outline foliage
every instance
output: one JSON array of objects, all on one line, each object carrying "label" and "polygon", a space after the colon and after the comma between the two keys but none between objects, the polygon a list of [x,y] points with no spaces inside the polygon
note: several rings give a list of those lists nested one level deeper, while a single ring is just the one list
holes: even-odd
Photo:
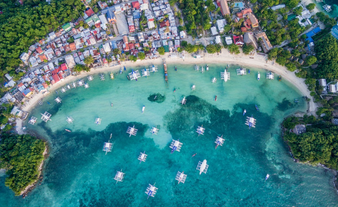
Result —
[{"label": "foliage", "polygon": [[212,54],[217,52],[216,46],[214,45],[210,45],[212,44],[206,46],[206,48],[207,52]]},{"label": "foliage", "polygon": [[8,118],[3,115],[1,115],[0,118],[0,124],[6,124],[8,122]]},{"label": "foliage", "polygon": [[199,48],[198,45],[194,45],[188,44],[185,48],[185,50],[189,53],[193,53],[197,52]]},{"label": "foliage", "polygon": [[129,58],[131,61],[136,62],[137,61],[137,57],[132,55],[130,55]]},{"label": "foliage", "polygon": [[91,56],[89,56],[84,59],[84,63],[87,65],[90,65],[94,63],[94,58]]},{"label": "foliage", "polygon": [[284,129],[285,128],[290,130],[291,129],[292,129],[299,123],[297,117],[294,117],[293,116],[286,118],[283,122]]},{"label": "foliage", "polygon": [[89,72],[90,70],[90,68],[88,66],[80,64],[78,64],[74,67],[74,71],[79,72],[84,71]]},{"label": "foliage", "polygon": [[301,13],[303,10],[304,9],[300,6],[299,6],[295,8],[294,7],[293,13],[298,16],[302,14]]},{"label": "foliage", "polygon": [[316,16],[320,19],[319,20],[325,24],[325,26],[330,27],[334,26],[336,24],[336,20],[334,18],[330,18],[329,16],[322,12],[318,12],[317,14],[316,12]]},{"label": "foliage", "polygon": [[316,4],[315,3],[311,3],[307,5],[306,8],[311,11],[316,7]]},{"label": "foliage", "polygon": [[140,52],[138,53],[138,57],[140,60],[144,60],[145,58],[145,53],[144,52]]},{"label": "foliage", "polygon": [[288,0],[285,2],[287,7],[291,9],[295,7],[299,4],[300,0]]},{"label": "foliage", "polygon": [[248,46],[248,44],[244,44],[243,47],[243,52],[244,54],[248,54],[255,49],[253,45],[249,44]]},{"label": "foliage", "polygon": [[305,80],[305,84],[307,84],[308,88],[310,91],[314,91],[316,86],[316,79],[312,78],[308,78]]},{"label": "foliage", "polygon": [[317,73],[320,78],[338,79],[338,44],[335,38],[330,34],[326,38],[322,39],[316,43],[315,48],[316,55],[318,63]]},{"label": "foliage", "polygon": [[236,53],[234,54],[239,54],[240,53],[239,48],[239,46],[234,44],[232,44],[228,46],[229,51],[231,54]]},{"label": "foliage", "polygon": [[119,54],[120,56],[121,52],[118,48],[114,48],[116,49],[113,49],[113,54],[115,55]]},{"label": "foliage", "polygon": [[1,19],[0,28],[1,32],[0,37],[0,65],[1,71],[0,75],[4,75],[4,74],[14,70],[21,62],[19,58],[22,52],[27,51],[30,45],[41,39],[45,38],[48,33],[57,29],[64,24],[78,18],[80,10],[81,12],[86,8],[80,0],[67,0],[53,1],[50,5],[43,1],[39,4],[33,3],[38,1],[33,1],[29,0],[27,5],[25,0],[24,6],[17,6],[12,8],[10,12],[6,13],[6,18]]},{"label": "foliage", "polygon": [[164,47],[160,47],[156,50],[158,51],[160,55],[164,55],[165,54],[165,50]]},{"label": "foliage", "polygon": [[317,58],[314,56],[308,56],[305,61],[308,65],[312,65],[317,62]]},{"label": "foliage", "polygon": [[292,63],[288,63],[284,66],[286,66],[288,70],[292,72],[296,70],[298,68]]},{"label": "foliage", "polygon": [[38,173],[39,175],[38,167],[44,159],[43,154],[45,147],[45,143],[41,140],[40,140],[28,135],[18,135],[18,136],[7,134],[3,134],[0,143],[0,168],[6,168],[8,176],[5,181],[5,185],[14,191],[15,195],[19,195],[21,191],[38,179]]}]

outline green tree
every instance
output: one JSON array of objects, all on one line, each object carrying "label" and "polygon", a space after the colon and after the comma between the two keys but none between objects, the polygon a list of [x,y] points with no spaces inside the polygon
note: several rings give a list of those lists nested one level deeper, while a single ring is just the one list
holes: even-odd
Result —
[{"label": "green tree", "polygon": [[314,56],[308,56],[305,61],[307,63],[305,64],[312,65],[317,62],[317,58]]},{"label": "green tree", "polygon": [[300,5],[299,7],[296,7],[293,11],[294,14],[298,16],[302,14],[300,13],[304,10],[303,9]]},{"label": "green tree", "polygon": [[206,48],[207,52],[211,54],[218,52],[217,51],[215,45],[210,45],[212,44],[206,46]]},{"label": "green tree", "polygon": [[89,72],[90,68],[87,66],[79,64],[77,64],[76,66],[75,64],[74,71],[79,72],[80,72],[84,71]]},{"label": "green tree", "polygon": [[120,56],[121,52],[118,48],[114,48],[116,49],[113,49],[113,54],[115,55],[119,54]]},{"label": "green tree", "polygon": [[158,51],[160,55],[164,55],[165,54],[165,50],[164,47],[160,47],[156,50]]},{"label": "green tree", "polygon": [[298,68],[292,63],[288,63],[284,66],[286,66],[288,70],[292,72],[296,70]]},{"label": "green tree", "polygon": [[129,58],[131,61],[136,62],[137,61],[137,57],[132,55],[130,55]]},{"label": "green tree", "polygon": [[2,115],[0,117],[0,123],[2,124],[6,124],[8,122],[8,118]]},{"label": "green tree", "polygon": [[87,65],[90,65],[94,63],[94,58],[91,56],[89,56],[84,59],[84,63]]},{"label": "green tree", "polygon": [[243,47],[243,52],[244,54],[248,54],[254,50],[255,49],[253,45],[249,44],[244,44]]},{"label": "green tree", "polygon": [[315,3],[311,3],[307,5],[306,8],[311,11],[316,7],[316,4]]},{"label": "green tree", "polygon": [[240,53],[239,48],[239,46],[234,44],[232,44],[228,46],[228,49],[231,54],[235,54],[233,53],[238,54]]},{"label": "green tree", "polygon": [[138,53],[138,57],[140,60],[144,60],[145,58],[145,53],[141,52]]}]

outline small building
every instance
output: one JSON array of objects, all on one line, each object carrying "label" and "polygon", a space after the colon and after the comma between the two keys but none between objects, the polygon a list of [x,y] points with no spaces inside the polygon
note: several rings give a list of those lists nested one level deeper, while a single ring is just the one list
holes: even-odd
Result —
[{"label": "small building", "polygon": [[211,32],[213,36],[218,34],[217,30],[218,29],[214,26],[210,28],[211,30]]},{"label": "small building", "polygon": [[326,79],[319,79],[318,81],[320,86],[322,86],[324,91],[326,91],[327,83],[326,84]]},{"label": "small building", "polygon": [[338,25],[336,25],[331,28],[331,32],[330,32],[332,36],[338,40]]},{"label": "small building", "polygon": [[218,34],[215,38],[215,43],[218,44],[222,44],[221,38]]},{"label": "small building", "polygon": [[233,43],[239,46],[243,46],[244,44],[243,36],[241,35],[238,36],[234,35],[233,36]]},{"label": "small building", "polygon": [[72,25],[71,23],[67,23],[63,25],[62,28],[65,32],[67,32],[71,30],[73,26]]},{"label": "small building", "polygon": [[297,124],[293,130],[294,133],[298,135],[306,132],[306,126],[302,124],[298,124],[298,126]]},{"label": "small building", "polygon": [[227,45],[231,45],[233,42],[231,37],[230,36],[226,36],[225,39],[225,41]]},{"label": "small building", "polygon": [[93,15],[94,14],[95,14],[93,10],[91,8],[87,8],[87,11],[86,9],[85,14],[89,17]]},{"label": "small building", "polygon": [[224,27],[226,24],[226,20],[224,19],[219,19],[221,20],[217,20],[216,23],[218,29],[220,33],[223,33],[224,31]]},{"label": "small building", "polygon": [[217,0],[217,4],[221,9],[221,11],[222,15],[227,16],[225,15],[229,15],[231,14],[230,11],[228,4],[228,1],[226,0]]},{"label": "small building", "polygon": [[252,32],[248,32],[244,34],[244,42],[245,44],[254,46],[255,49],[259,48],[258,47],[258,46],[253,33]]},{"label": "small building", "polygon": [[336,93],[337,91],[336,89],[336,85],[334,84],[330,84],[329,87],[329,92],[332,93]]},{"label": "small building", "polygon": [[266,53],[273,48],[265,32],[260,32],[256,34],[256,37],[257,41],[261,40],[261,44],[265,53]]},{"label": "small building", "polygon": [[279,10],[277,9],[285,8],[285,4],[281,4],[273,6],[270,8],[274,11]]}]

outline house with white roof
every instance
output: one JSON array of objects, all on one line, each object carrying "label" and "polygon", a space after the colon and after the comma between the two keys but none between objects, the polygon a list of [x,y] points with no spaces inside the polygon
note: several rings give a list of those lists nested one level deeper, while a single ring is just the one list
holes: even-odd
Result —
[{"label": "house with white roof", "polygon": [[216,23],[218,29],[220,33],[223,33],[224,31],[224,27],[226,24],[226,20],[224,19],[219,19],[221,20],[217,20]]},{"label": "house with white roof", "polygon": [[213,36],[218,34],[217,29],[215,26],[213,27],[211,27],[211,32]]},{"label": "house with white roof", "polygon": [[107,26],[106,26],[108,23],[107,18],[106,20],[105,14],[104,16],[103,14],[99,16],[100,22],[101,20],[101,25],[102,29],[106,30],[107,28]]},{"label": "house with white roof", "polygon": [[230,36],[226,36],[225,39],[225,41],[227,45],[231,45],[233,42],[231,37]]}]

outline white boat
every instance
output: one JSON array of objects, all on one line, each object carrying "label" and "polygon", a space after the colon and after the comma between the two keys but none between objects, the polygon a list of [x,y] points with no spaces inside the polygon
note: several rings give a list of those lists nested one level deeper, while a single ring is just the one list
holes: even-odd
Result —
[{"label": "white boat", "polygon": [[75,82],[73,82],[72,85],[73,88],[76,88],[77,87]]},{"label": "white boat", "polygon": [[258,71],[257,80],[260,80],[260,73]]},{"label": "white boat", "polygon": [[71,87],[68,83],[67,88],[68,90],[72,88]]},{"label": "white boat", "polygon": [[41,119],[46,122],[49,122],[47,121],[52,120],[50,119],[52,115],[46,111],[45,112],[44,114],[40,114],[42,115]]},{"label": "white boat", "polygon": [[201,73],[204,73],[204,67],[202,65],[201,69]]},{"label": "white boat", "polygon": [[177,179],[179,185],[179,183],[185,183],[185,181],[187,177],[186,173],[185,175],[183,170],[183,172],[179,172],[179,170],[175,178],[176,181]]},{"label": "white boat", "polygon": [[143,114],[145,110],[145,106],[143,105],[142,110],[142,112]]},{"label": "white boat", "polygon": [[205,128],[203,128],[203,124],[202,126],[198,126],[197,131],[196,132],[200,135],[204,135]]},{"label": "white boat", "polygon": [[141,77],[141,76],[138,70],[134,70],[136,71],[132,70],[132,73],[131,71],[128,75],[128,79],[131,80],[136,80],[137,82],[137,79]]},{"label": "white boat", "polygon": [[85,83],[84,86],[85,88],[89,88],[89,84],[87,83]]},{"label": "white boat", "polygon": [[174,140],[170,143],[172,144],[169,146],[172,150],[171,149],[171,153],[176,152],[174,151],[180,152],[181,146],[182,148],[183,143],[179,142],[179,140]]},{"label": "white boat", "polygon": [[182,105],[185,105],[186,103],[186,97],[183,97],[182,101],[181,102]]},{"label": "white boat", "polygon": [[212,80],[212,83],[215,83],[217,80],[215,76]]},{"label": "white boat", "polygon": [[143,154],[141,151],[140,154],[138,158],[138,160],[141,162],[139,163],[144,162],[145,162],[147,158],[147,153],[146,155],[144,151]]},{"label": "white boat", "polygon": [[105,79],[105,77],[104,73],[101,73],[100,76],[101,81],[104,81]]},{"label": "white boat", "polygon": [[198,71],[199,70],[199,66],[197,65],[195,65],[195,70]]},{"label": "white boat", "polygon": [[121,169],[121,171],[117,171],[116,176],[115,174],[114,180],[116,180],[116,182],[122,182],[124,177],[125,172],[124,174],[122,171]]},{"label": "white boat", "polygon": [[247,74],[246,71],[246,69],[244,68],[238,68],[240,69],[236,69],[237,73],[237,75],[241,75],[242,76]]},{"label": "white boat", "polygon": [[62,99],[58,97],[54,100],[58,103],[61,103],[62,100],[60,100]]},{"label": "white boat", "polygon": [[265,178],[265,181],[269,179],[270,175],[268,173]]},{"label": "white boat", "polygon": [[246,109],[244,109],[243,113],[243,117],[246,113]]},{"label": "white boat", "polygon": [[216,150],[218,146],[222,146],[225,140],[223,137],[223,134],[220,138],[218,135],[215,142],[216,144],[215,148]]},{"label": "white boat", "polygon": [[152,73],[157,72],[157,67],[156,69],[155,65],[151,65],[153,66],[150,66],[150,72],[154,72]]},{"label": "white boat", "polygon": [[61,92],[64,93],[66,92],[66,88],[64,86],[62,89],[61,87]]},{"label": "white boat", "polygon": [[245,124],[249,126],[249,130],[251,127],[255,128],[256,123],[256,119],[255,119],[252,117],[247,117]]},{"label": "white boat", "polygon": [[155,183],[154,185],[149,184],[149,187],[147,188],[145,193],[148,195],[148,199],[150,197],[154,197],[157,192],[158,188],[155,187]]},{"label": "white boat", "polygon": [[154,127],[152,127],[151,132],[153,134],[157,135],[157,134],[159,130],[158,128]]},{"label": "white boat", "polygon": [[93,80],[93,76],[91,74],[89,77],[88,75],[88,80],[91,81]]},{"label": "white boat", "polygon": [[196,169],[198,170],[200,175],[203,173],[205,173],[206,175],[209,165],[207,164],[207,160],[203,160],[203,162],[199,161],[199,162]]},{"label": "white boat", "polygon": [[210,70],[209,69],[209,66],[207,64],[206,66],[206,71]]},{"label": "white boat", "polygon": [[226,83],[229,79],[230,81],[230,72],[227,72],[227,69],[225,69],[224,72],[221,72],[221,79],[225,81]]},{"label": "white boat", "polygon": [[133,136],[131,135],[136,136],[138,129],[135,128],[135,126],[131,127],[128,127],[127,132],[125,133],[129,134],[129,137]]},{"label": "white boat", "polygon": [[99,125],[100,123],[101,125],[101,118],[97,118],[95,121],[95,124]]},{"label": "white boat", "polygon": [[191,90],[195,90],[196,86],[194,85],[192,85]]},{"label": "white boat", "polygon": [[37,119],[36,117],[32,116],[29,121],[28,123],[32,125],[34,125],[36,123]]},{"label": "white boat", "polygon": [[78,86],[83,86],[84,82],[83,80],[79,80],[78,82]]},{"label": "white boat", "polygon": [[142,75],[143,77],[147,77],[150,76],[150,72],[148,68],[147,70],[146,68],[142,70]]},{"label": "white boat", "polygon": [[112,71],[110,74],[110,78],[113,79],[114,79],[114,73]]},{"label": "white boat", "polygon": [[274,79],[274,73],[270,72],[268,72],[266,76],[267,79],[272,80]]},{"label": "white boat", "polygon": [[69,123],[72,123],[74,119],[73,118],[69,116],[69,118],[68,116],[66,121]]}]

